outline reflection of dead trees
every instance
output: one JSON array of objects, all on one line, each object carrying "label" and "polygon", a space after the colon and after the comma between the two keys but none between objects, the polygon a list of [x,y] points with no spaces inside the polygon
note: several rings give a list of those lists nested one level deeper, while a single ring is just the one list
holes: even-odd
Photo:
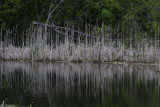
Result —
[{"label": "reflection of dead trees", "polygon": [[[1,67],[0,75],[1,79],[4,77],[3,80],[1,80],[1,84],[5,83],[6,85],[6,89],[9,88],[13,91],[18,92],[18,90],[14,89],[15,87],[19,89],[22,89],[26,91],[33,92],[33,94],[41,93],[45,90],[47,93],[47,90],[57,90],[57,94],[59,90],[63,90],[65,86],[66,91],[65,92],[67,93],[71,91],[70,89],[74,90],[75,85],[78,85],[80,88],[83,84],[87,88],[91,87],[88,85],[91,85],[93,90],[98,90],[99,88],[103,88],[102,90],[108,89],[109,93],[112,89],[111,85],[117,81],[122,84],[126,79],[130,79],[126,81],[130,81],[135,75],[134,79],[146,85],[148,81],[157,81],[159,76],[154,70],[155,66],[140,66],[136,65],[132,66],[128,65],[121,65],[105,64],[101,64],[99,67],[99,64],[87,64],[65,63],[38,63],[20,62],[15,63],[13,62],[0,62],[0,69]],[[16,81],[18,80],[23,80],[21,81]],[[5,73],[3,73],[4,71],[5,69]],[[15,84],[12,83],[17,83]]]}]

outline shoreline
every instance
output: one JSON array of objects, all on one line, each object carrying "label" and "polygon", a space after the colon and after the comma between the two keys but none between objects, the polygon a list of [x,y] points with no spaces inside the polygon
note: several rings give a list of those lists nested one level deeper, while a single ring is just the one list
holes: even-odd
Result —
[{"label": "shoreline", "polygon": [[40,63],[38,62],[42,63],[45,62],[60,63],[92,63],[107,64],[124,64],[139,65],[159,65],[159,63],[155,63],[143,62],[134,62],[120,61],[109,61],[105,62],[95,61],[68,61],[54,60],[6,60],[0,59],[0,61],[5,61],[20,62],[35,62]]}]

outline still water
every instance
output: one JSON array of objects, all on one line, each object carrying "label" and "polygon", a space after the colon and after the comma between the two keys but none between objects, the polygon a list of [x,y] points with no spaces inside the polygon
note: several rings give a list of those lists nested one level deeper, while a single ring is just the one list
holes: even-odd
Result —
[{"label": "still water", "polygon": [[160,107],[160,96],[159,92],[160,80],[160,74],[156,72],[157,66],[153,65],[152,66],[144,65],[139,65],[117,64],[107,64],[85,63],[55,63],[47,62],[43,63],[33,62],[20,62],[0,61],[0,106],[4,100],[4,107],[12,106],[13,107],[17,106],[32,107]]}]

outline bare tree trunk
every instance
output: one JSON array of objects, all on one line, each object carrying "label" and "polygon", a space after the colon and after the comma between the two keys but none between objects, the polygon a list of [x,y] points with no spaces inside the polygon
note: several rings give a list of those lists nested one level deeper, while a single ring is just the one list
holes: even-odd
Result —
[{"label": "bare tree trunk", "polygon": [[[49,13],[48,14],[47,20],[45,24],[45,33],[44,33],[44,44],[47,44],[47,27],[49,22],[50,17],[51,17],[52,14],[59,6],[63,2],[63,0],[60,1],[56,6],[55,8],[52,7],[55,5],[55,3],[57,2],[57,0],[55,0],[55,2],[53,3],[51,2],[51,4],[49,9]],[[52,8],[53,8],[53,9]]]}]

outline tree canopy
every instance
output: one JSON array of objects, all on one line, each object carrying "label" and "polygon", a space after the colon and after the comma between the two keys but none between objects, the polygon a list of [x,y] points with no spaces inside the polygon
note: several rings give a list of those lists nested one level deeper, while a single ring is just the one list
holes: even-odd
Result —
[{"label": "tree canopy", "polygon": [[[115,27],[123,24],[124,25],[128,27],[133,26],[145,31],[152,29],[159,26],[160,20],[160,4],[159,0],[64,0],[62,4],[57,8],[51,16],[51,18],[50,22],[58,23],[58,22],[62,23],[66,22],[71,24],[75,24],[77,26],[82,26],[86,24],[84,23],[89,23],[93,25],[101,24],[102,22],[106,25],[114,26]],[[60,0],[1,0],[0,3],[0,26],[4,29],[8,29],[14,27],[19,27],[22,29],[29,25],[32,21],[38,21],[44,23],[46,22],[50,5],[51,5],[51,2],[55,2],[55,6],[57,5]]]}]

